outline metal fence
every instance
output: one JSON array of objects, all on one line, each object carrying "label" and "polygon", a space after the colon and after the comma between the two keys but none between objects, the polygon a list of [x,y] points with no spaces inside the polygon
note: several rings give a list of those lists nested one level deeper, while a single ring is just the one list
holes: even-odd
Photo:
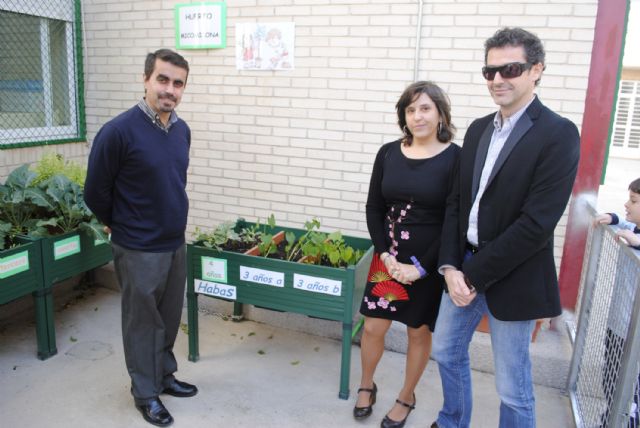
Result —
[{"label": "metal fence", "polygon": [[2,41],[0,48],[0,148],[39,142],[66,140],[79,137],[78,79],[79,75],[77,43],[78,29],[76,14],[76,0],[0,0],[0,37]]},{"label": "metal fence", "polygon": [[[570,332],[574,339],[574,349],[570,369],[568,387],[575,421],[578,428],[638,427],[640,423],[637,411],[640,364],[640,253],[618,241],[613,228],[609,226],[590,225],[582,272],[577,312],[577,328]],[[591,207],[591,214],[596,214]]]}]

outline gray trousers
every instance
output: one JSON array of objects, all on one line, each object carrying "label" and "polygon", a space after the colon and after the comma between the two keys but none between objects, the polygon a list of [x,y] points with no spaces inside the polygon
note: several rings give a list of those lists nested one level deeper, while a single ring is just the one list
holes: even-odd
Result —
[{"label": "gray trousers", "polygon": [[173,374],[177,369],[177,363],[173,352],[173,348],[179,327],[183,305],[186,281],[186,251],[184,245],[174,252],[153,253],[127,249],[112,243],[115,271],[122,290],[122,328],[125,360],[132,384],[131,391],[136,404],[144,404],[156,397],[174,380]]}]

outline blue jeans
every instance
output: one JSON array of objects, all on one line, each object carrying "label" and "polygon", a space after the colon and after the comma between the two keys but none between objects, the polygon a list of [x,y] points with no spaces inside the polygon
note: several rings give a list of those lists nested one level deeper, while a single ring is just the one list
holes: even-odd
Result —
[{"label": "blue jeans", "polygon": [[456,307],[447,293],[443,293],[441,304],[433,339],[432,357],[437,361],[441,378],[444,400],[443,407],[439,413],[437,423],[439,428],[465,428],[470,426],[472,403],[471,378],[468,345],[483,314],[488,314],[495,369],[495,379],[497,391],[501,400],[499,428],[535,428],[535,402],[531,374],[531,365],[529,355],[529,345],[536,320],[526,321],[499,321],[488,312],[485,295],[480,293],[467,307]]}]

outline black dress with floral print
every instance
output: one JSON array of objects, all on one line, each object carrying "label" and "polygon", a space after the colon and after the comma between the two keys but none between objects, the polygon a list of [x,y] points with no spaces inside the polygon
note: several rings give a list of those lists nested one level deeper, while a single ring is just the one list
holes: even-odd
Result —
[{"label": "black dress with floral print", "polygon": [[411,256],[415,257],[427,272],[427,276],[408,284],[402,284],[392,280],[380,262],[372,264],[360,311],[365,316],[395,320],[415,328],[426,324],[433,332],[444,285],[443,277],[437,272],[437,262],[446,204],[446,198],[451,188],[459,157],[459,147],[452,144],[436,156],[423,159],[409,159],[402,153],[400,140],[383,145],[377,155],[373,168],[366,207],[367,225],[377,254],[388,252],[395,255],[399,262],[411,264]]}]

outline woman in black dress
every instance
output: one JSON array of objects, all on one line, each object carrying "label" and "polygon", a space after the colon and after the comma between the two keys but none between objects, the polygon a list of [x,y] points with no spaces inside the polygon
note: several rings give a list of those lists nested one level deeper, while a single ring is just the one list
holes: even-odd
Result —
[{"label": "woman in black dress", "polygon": [[362,376],[354,413],[355,419],[363,419],[371,414],[377,390],[373,378],[375,370],[384,350],[384,337],[393,320],[407,325],[408,342],[405,380],[395,404],[382,421],[381,427],[402,427],[415,404],[414,390],[427,364],[431,348],[431,334],[434,329],[444,282],[436,268],[447,195],[457,168],[459,147],[451,143],[455,129],[451,122],[450,104],[447,95],[433,82],[420,81],[411,85],[404,91],[396,105],[399,125],[405,137],[382,146],[377,154],[373,168],[366,207],[367,226],[376,252],[370,269],[368,281],[360,311],[365,317],[361,346]]}]

